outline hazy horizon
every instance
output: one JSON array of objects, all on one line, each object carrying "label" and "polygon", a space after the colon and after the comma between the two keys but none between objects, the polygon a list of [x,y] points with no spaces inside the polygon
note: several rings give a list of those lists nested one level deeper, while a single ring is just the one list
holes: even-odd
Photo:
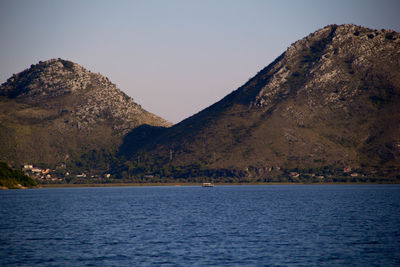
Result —
[{"label": "hazy horizon", "polygon": [[350,23],[376,29],[392,29],[400,32],[400,1],[380,1],[253,1],[96,1],[0,0],[0,83],[5,82],[13,73],[17,73],[36,63],[54,58],[61,58],[75,62],[94,72],[99,72],[108,78],[145,109],[175,123],[196,113],[217,101],[243,84],[287,49],[292,43],[329,24],[345,24]]}]

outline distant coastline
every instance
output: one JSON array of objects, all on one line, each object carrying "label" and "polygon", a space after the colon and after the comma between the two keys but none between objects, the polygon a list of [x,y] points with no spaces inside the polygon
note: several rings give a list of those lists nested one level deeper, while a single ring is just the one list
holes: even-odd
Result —
[{"label": "distant coastline", "polygon": [[[33,186],[26,187],[26,186],[11,187],[9,188],[6,186],[0,186],[0,190],[25,189],[35,189],[58,188],[77,188],[100,187],[170,187],[191,186],[195,186],[202,187],[202,183],[179,182],[175,183],[90,183],[68,184],[40,184]],[[276,182],[272,182],[268,183],[264,182],[256,183],[258,182],[250,182],[248,183],[213,183],[213,185],[218,186],[264,186],[289,185],[287,186],[296,185],[357,185],[376,185],[380,184],[385,185],[396,184],[400,184],[400,182],[389,183],[381,182],[328,182],[310,183]]]},{"label": "distant coastline", "polygon": [[[169,187],[176,186],[176,187],[183,186],[197,186],[201,187],[203,183],[105,183],[101,184],[44,184],[35,188],[69,188],[92,187],[142,187],[171,186]],[[341,185],[361,185],[382,184],[386,185],[395,184],[400,184],[400,183],[388,183],[358,182],[350,182],[346,183],[342,182],[336,183],[214,183],[215,186],[250,186],[281,185]]]}]

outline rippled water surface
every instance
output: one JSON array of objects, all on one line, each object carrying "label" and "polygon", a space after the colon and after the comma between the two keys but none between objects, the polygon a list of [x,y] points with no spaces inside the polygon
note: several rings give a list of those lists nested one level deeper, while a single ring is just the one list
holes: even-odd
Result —
[{"label": "rippled water surface", "polygon": [[213,188],[189,187],[132,187],[16,190],[0,191],[0,265],[35,266],[180,266],[400,266],[400,185],[330,185],[290,186],[217,186]]}]

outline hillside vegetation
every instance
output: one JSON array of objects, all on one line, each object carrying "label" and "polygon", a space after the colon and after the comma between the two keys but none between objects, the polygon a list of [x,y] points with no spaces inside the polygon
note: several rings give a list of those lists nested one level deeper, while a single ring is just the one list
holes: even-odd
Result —
[{"label": "hillside vegetation", "polygon": [[33,187],[37,185],[37,183],[23,172],[19,170],[15,170],[9,167],[6,163],[2,162],[0,162],[0,188],[15,189]]}]

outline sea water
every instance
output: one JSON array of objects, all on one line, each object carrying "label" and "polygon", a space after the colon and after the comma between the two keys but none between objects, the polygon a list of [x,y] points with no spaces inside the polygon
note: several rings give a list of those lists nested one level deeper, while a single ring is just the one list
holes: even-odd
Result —
[{"label": "sea water", "polygon": [[0,191],[0,266],[41,266],[400,266],[400,185],[276,185],[270,186],[216,186],[212,188],[203,188],[199,186],[165,187],[127,187],[8,190]]}]

